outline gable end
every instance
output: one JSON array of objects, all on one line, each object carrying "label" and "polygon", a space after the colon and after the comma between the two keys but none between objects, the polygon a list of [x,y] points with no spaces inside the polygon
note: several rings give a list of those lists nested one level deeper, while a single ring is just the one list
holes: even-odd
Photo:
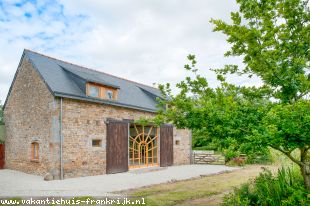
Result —
[{"label": "gable end", "polygon": [[27,55],[25,51],[27,50],[24,50],[18,65],[18,67],[16,71],[12,82],[9,89],[5,102],[3,106],[3,110],[5,110],[5,108],[9,99],[14,85],[17,77],[21,69],[22,63],[25,60],[30,62],[32,67],[40,77],[42,81],[43,81],[45,85],[53,96],[55,96],[53,92],[45,80],[42,75],[37,68],[33,62]]}]

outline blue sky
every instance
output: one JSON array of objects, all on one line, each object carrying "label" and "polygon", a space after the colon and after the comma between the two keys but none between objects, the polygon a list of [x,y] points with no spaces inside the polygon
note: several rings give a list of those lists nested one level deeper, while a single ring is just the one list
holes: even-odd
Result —
[{"label": "blue sky", "polygon": [[[241,59],[223,59],[223,54],[229,47],[223,34],[211,32],[213,27],[208,21],[212,18],[219,18],[229,21],[230,12],[236,10],[237,6],[232,1],[222,0],[171,0],[167,1],[153,0],[144,1],[136,0],[48,0],[25,0],[21,1],[13,0],[0,0],[0,99],[3,104],[24,48],[30,49],[48,55],[133,80],[148,84],[169,82],[173,84],[184,78],[187,74],[182,67],[186,62],[186,56],[190,53],[197,54],[198,64],[202,74],[207,76],[211,85],[216,86],[215,75],[208,69],[220,67],[227,63],[241,64]],[[257,84],[258,80],[248,81],[238,77],[232,77],[231,80],[239,84]]]}]

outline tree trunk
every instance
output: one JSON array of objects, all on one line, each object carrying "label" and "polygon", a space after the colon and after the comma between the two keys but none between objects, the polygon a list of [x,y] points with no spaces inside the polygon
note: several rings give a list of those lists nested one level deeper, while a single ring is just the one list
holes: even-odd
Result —
[{"label": "tree trunk", "polygon": [[306,166],[301,166],[301,171],[304,181],[304,187],[309,190],[310,190],[310,166],[308,165],[304,165]]},{"label": "tree trunk", "polygon": [[304,187],[309,190],[310,190],[310,166],[309,162],[308,149],[310,148],[300,148],[300,159],[302,164],[300,165],[301,169],[301,171],[304,181]]}]

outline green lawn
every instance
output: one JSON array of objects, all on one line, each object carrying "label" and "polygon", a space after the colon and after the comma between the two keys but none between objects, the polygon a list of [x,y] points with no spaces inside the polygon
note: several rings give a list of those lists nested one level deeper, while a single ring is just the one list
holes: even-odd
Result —
[{"label": "green lawn", "polygon": [[142,197],[146,198],[147,205],[150,206],[185,206],[189,205],[193,206],[206,205],[210,205],[214,206],[220,204],[224,195],[235,187],[237,187],[255,177],[262,171],[261,167],[267,167],[274,171],[278,168],[278,166],[270,165],[247,165],[242,169],[231,172],[220,174],[214,175],[182,181],[163,184],[156,185],[125,191],[116,192],[116,194],[121,194],[133,197]]},{"label": "green lawn", "polygon": [[0,142],[4,141],[4,125],[0,125]]}]

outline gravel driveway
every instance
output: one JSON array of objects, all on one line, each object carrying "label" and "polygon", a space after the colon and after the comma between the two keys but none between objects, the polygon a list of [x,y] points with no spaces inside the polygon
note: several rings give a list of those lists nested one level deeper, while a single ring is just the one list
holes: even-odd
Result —
[{"label": "gravel driveway", "polygon": [[153,168],[134,170],[124,173],[94,176],[84,177],[50,181],[44,181],[41,176],[31,175],[16,171],[6,169],[4,170],[0,170],[0,196],[87,196],[85,195],[94,196],[103,196],[116,191],[130,189],[177,180],[183,180],[201,176],[202,175],[209,175],[237,169],[232,167],[213,165],[183,165],[181,166],[173,166],[165,168]]}]

